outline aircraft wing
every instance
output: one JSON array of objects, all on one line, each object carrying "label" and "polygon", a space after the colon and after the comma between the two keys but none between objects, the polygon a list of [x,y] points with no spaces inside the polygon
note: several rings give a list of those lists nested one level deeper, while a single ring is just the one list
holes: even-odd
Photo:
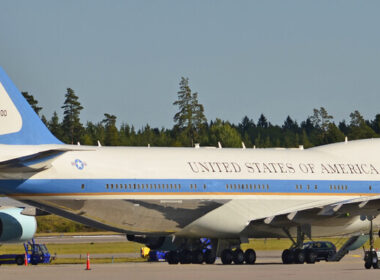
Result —
[{"label": "aircraft wing", "polygon": [[259,218],[251,221],[244,231],[249,231],[254,228],[260,227],[262,230],[270,232],[270,229],[274,227],[283,228],[288,228],[300,225],[306,225],[324,223],[328,220],[336,219],[340,217],[357,216],[361,216],[363,220],[367,217],[377,216],[380,212],[380,195],[374,196],[367,196],[354,199],[344,200],[329,204],[293,209],[290,211],[280,212],[271,216]]},{"label": "aircraft wing", "polygon": [[51,167],[51,162],[57,157],[68,151],[63,149],[52,149],[44,151],[21,157],[16,158],[0,162],[0,173],[9,173],[32,172],[36,172],[41,171],[47,169]]},{"label": "aircraft wing", "polygon": [[35,172],[39,172],[47,169],[51,167],[51,163],[58,157],[63,154],[70,151],[89,151],[86,149],[82,149],[60,148],[53,148],[55,149],[50,149],[28,155],[0,162],[0,174],[5,173],[16,173]]}]

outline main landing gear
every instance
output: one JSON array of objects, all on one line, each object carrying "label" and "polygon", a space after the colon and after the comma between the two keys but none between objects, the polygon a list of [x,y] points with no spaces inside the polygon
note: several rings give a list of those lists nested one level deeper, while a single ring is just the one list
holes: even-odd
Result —
[{"label": "main landing gear", "polygon": [[172,251],[168,252],[166,258],[168,263],[171,264],[179,264],[177,263],[186,264],[200,264],[204,263],[208,264],[212,264],[216,261],[216,257],[215,253],[211,250],[207,250],[203,252],[200,250],[191,251],[189,250],[182,250],[180,251]]},{"label": "main landing gear", "polygon": [[[364,260],[365,264],[364,265],[366,269],[370,269],[372,266],[374,269],[378,269],[379,267],[379,258],[378,253],[374,248],[373,229],[373,219],[376,217],[373,217],[367,217],[367,218],[370,222],[370,229],[369,233],[370,241],[370,249],[369,251],[365,251],[365,255]],[[379,231],[379,235],[380,237],[380,233]]]},{"label": "main landing gear", "polygon": [[297,240],[295,241],[290,234],[287,228],[283,228],[283,230],[286,234],[293,244],[289,249],[284,250],[282,254],[282,258],[283,264],[301,264],[305,263],[314,264],[317,257],[316,253],[311,250],[306,250],[302,249],[306,233],[310,238],[311,232],[310,227],[297,226]]},{"label": "main landing gear", "polygon": [[226,249],[222,251],[221,256],[221,260],[223,264],[230,264],[233,262],[235,264],[244,264],[242,263],[250,264],[254,264],[256,260],[256,254],[254,250],[252,249],[248,249],[244,252],[239,248],[233,251],[230,249]]}]

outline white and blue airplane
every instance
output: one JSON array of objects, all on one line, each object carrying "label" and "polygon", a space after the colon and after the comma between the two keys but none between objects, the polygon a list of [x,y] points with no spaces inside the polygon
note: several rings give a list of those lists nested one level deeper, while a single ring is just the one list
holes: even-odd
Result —
[{"label": "white and blue airplane", "polygon": [[[315,262],[315,255],[301,249],[305,237],[314,238],[342,235],[357,236],[346,245],[345,250],[355,242],[358,247],[364,243],[361,233],[372,236],[372,226],[380,227],[380,220],[376,217],[380,210],[380,138],[332,144],[308,149],[252,149],[196,147],[190,148],[114,147],[66,145],[57,140],[44,125],[2,69],[0,69],[0,193],[41,210],[59,215],[90,226],[126,234],[128,239],[147,244],[152,248],[165,248],[170,251],[167,258],[169,263],[203,262],[213,263],[216,256],[221,256],[223,263],[254,263],[256,258],[254,250],[250,249],[243,252],[239,245],[251,238],[289,237],[293,242],[293,246],[283,252],[283,262]],[[0,242],[25,240],[32,237],[36,229],[35,218],[20,208],[2,207],[0,211]],[[213,244],[205,249],[201,238],[207,238]]]}]

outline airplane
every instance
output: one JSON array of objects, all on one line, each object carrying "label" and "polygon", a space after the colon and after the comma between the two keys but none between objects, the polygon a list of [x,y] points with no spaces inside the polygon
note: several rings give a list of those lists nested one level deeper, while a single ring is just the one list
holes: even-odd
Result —
[{"label": "airplane", "polygon": [[[305,149],[270,148],[266,149],[207,147],[171,148],[153,147],[116,147],[69,145],[63,143],[54,137],[22,96],[5,72],[0,67],[0,193],[31,206],[93,227],[125,234],[127,239],[145,244],[152,249],[168,250],[167,258],[168,264],[186,263],[214,263],[217,256],[221,258],[223,264],[256,263],[256,252],[251,248],[244,252],[239,246],[250,238],[289,238],[293,243],[292,247],[282,252],[283,263],[315,263],[315,255],[302,249],[303,241],[307,238],[319,238],[344,235],[351,236],[345,250],[354,243],[361,245],[370,237],[373,242],[373,230],[380,227],[380,220],[377,216],[380,209],[380,139],[349,141]],[[32,218],[18,211],[6,213],[12,220],[1,217],[0,242],[3,236],[14,236],[13,240],[22,239],[20,232],[29,234],[36,229],[25,217]],[[205,248],[205,238],[212,245]]]}]

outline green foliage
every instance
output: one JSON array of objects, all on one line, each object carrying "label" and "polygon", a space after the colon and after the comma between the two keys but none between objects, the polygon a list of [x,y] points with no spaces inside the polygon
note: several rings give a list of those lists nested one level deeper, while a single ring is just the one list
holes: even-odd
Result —
[{"label": "green foliage", "polygon": [[377,135],[374,130],[370,127],[364,119],[362,115],[357,111],[357,110],[350,114],[351,122],[350,121],[349,138],[352,139],[374,138],[378,136]]},{"label": "green foliage", "polygon": [[117,128],[116,127],[116,116],[105,113],[105,115],[104,113],[105,119],[103,119],[102,123],[105,124],[105,137],[104,142],[105,140],[105,145],[110,146],[115,146],[119,145],[120,142]]},{"label": "green foliage", "polygon": [[189,145],[193,146],[194,143],[200,141],[200,135],[199,135],[207,120],[204,114],[204,109],[203,105],[198,102],[198,93],[192,93],[189,84],[189,79],[182,77],[180,83],[180,89],[177,94],[178,94],[178,99],[172,104],[179,107],[179,111],[174,115],[175,129],[176,133],[180,135],[181,140],[183,140],[184,145]]},{"label": "green foliage", "polygon": [[[44,120],[52,133],[59,139],[67,143],[74,143],[78,141],[85,145],[97,145],[98,141],[104,146],[170,146],[174,147],[189,146],[199,143],[203,146],[216,146],[219,141],[223,147],[241,147],[243,141],[247,147],[257,146],[257,148],[278,147],[297,147],[302,144],[305,148],[343,141],[346,135],[349,140],[379,137],[380,131],[380,114],[377,114],[373,120],[365,120],[358,110],[350,114],[350,122],[342,121],[337,125],[333,122],[333,118],[324,107],[313,110],[313,114],[300,123],[288,116],[282,126],[274,125],[261,113],[256,123],[246,115],[237,125],[218,119],[208,123],[204,114],[204,108],[198,101],[198,93],[192,93],[189,84],[189,79],[181,77],[178,99],[172,104],[179,108],[173,119],[175,123],[172,129],[158,128],[153,128],[148,124],[138,130],[129,124],[123,122],[119,128],[116,124],[117,116],[105,113],[102,121],[98,123],[89,122],[83,127],[79,119],[80,112],[83,108],[73,90],[68,88],[65,97],[63,117],[62,123],[55,111],[50,121]],[[25,92],[23,94],[38,113],[43,109],[37,106],[38,102],[34,97]]]},{"label": "green foliage", "polygon": [[31,106],[35,112],[36,112],[38,116],[39,114],[42,109],[43,108],[38,106],[38,101],[33,97],[35,96],[31,95],[27,92],[21,92],[24,97]]},{"label": "green foliage", "polygon": [[210,137],[212,145],[217,146],[220,141],[222,145],[224,147],[241,147],[242,145],[241,137],[238,131],[229,124],[229,122],[221,122],[223,121],[219,119],[215,119],[217,120],[211,125],[210,130]]},{"label": "green foliage", "polygon": [[62,126],[63,131],[64,135],[63,136],[65,141],[72,144],[77,143],[80,139],[82,134],[83,128],[82,124],[80,122],[80,112],[83,108],[78,100],[79,98],[75,94],[74,90],[67,88],[67,92],[65,98],[64,104],[61,108],[65,111],[63,112],[64,116]]}]

